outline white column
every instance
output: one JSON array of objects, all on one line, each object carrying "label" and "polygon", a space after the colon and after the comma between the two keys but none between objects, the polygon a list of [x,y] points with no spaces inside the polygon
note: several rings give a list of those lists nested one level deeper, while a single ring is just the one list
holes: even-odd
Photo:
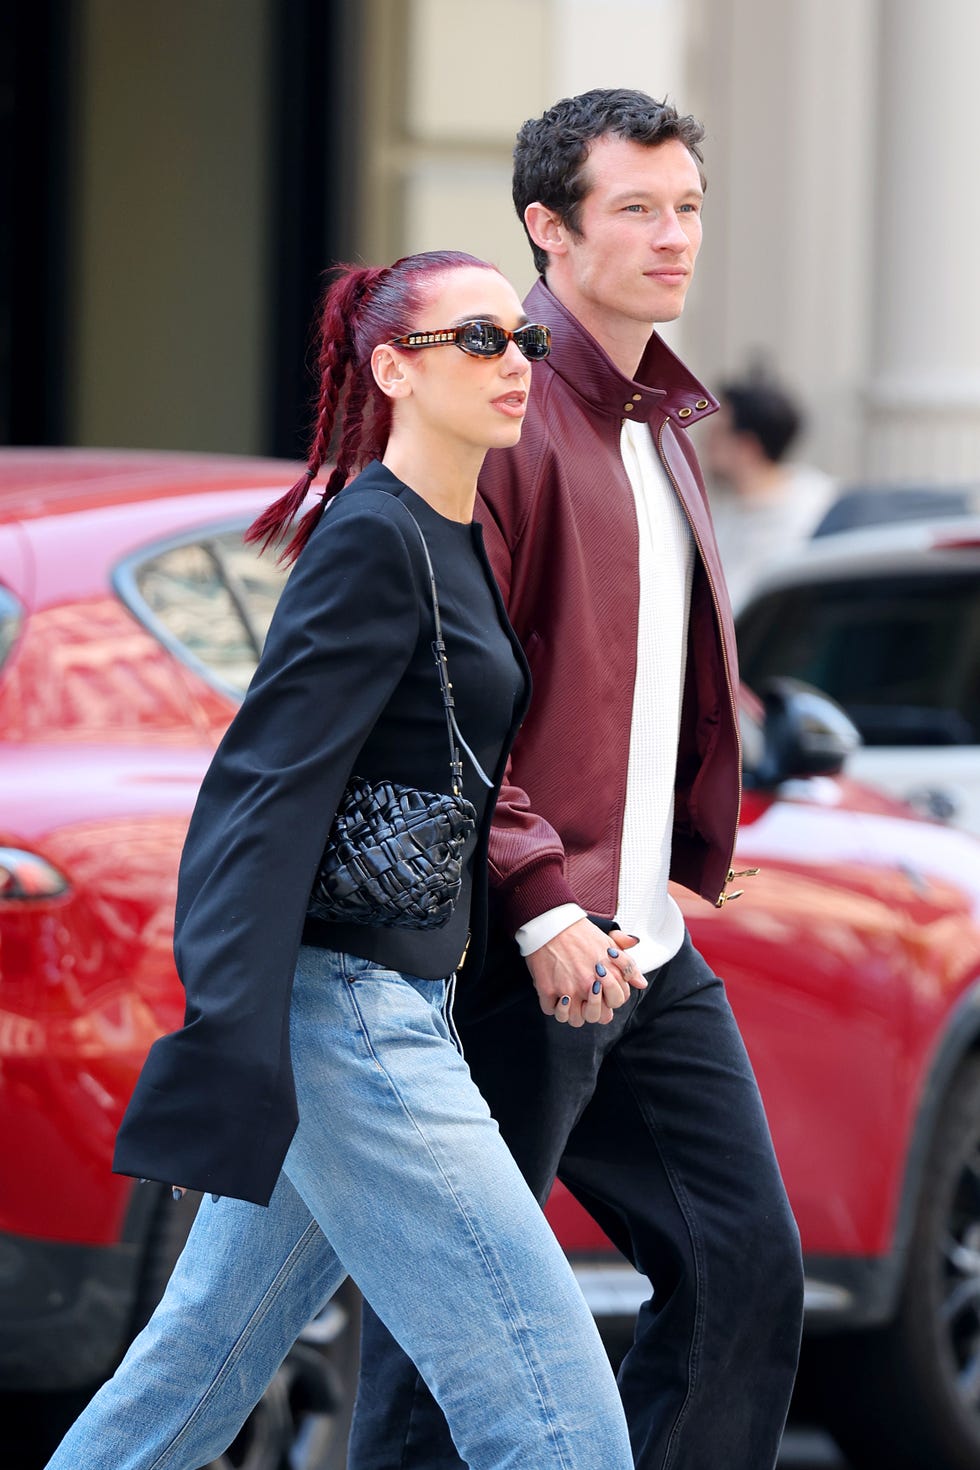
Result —
[{"label": "white column", "polygon": [[688,110],[685,104],[687,15],[683,0],[617,0],[613,6],[606,0],[552,0],[549,75],[552,101],[599,87],[639,89],[660,100],[666,95],[683,111]]},{"label": "white column", "polygon": [[[550,0],[551,31],[549,59],[550,102],[597,88],[628,88],[642,91],[659,100],[666,98],[683,113],[692,111],[687,95],[688,16],[686,0],[589,0]],[[689,349],[685,315],[676,322],[662,328],[662,334],[683,358]]]},{"label": "white column", "polygon": [[980,478],[980,189],[977,184],[980,137],[980,2],[974,0],[888,0],[881,7],[880,34],[878,202],[875,253],[872,372],[867,405],[867,478],[943,482]]},{"label": "white column", "polygon": [[687,0],[690,16],[688,106],[707,124],[705,243],[685,314],[691,359],[711,387],[760,360],[801,399],[811,426],[799,455],[849,480],[859,474],[870,341],[871,237],[874,228],[875,0]]},{"label": "white column", "polygon": [[384,260],[409,251],[452,245],[492,259],[524,291],[535,278],[530,250],[511,202],[512,151],[518,126],[562,97],[596,87],[634,87],[684,104],[685,0],[511,0],[364,0],[370,39],[364,125],[367,132],[364,249],[369,259]]}]

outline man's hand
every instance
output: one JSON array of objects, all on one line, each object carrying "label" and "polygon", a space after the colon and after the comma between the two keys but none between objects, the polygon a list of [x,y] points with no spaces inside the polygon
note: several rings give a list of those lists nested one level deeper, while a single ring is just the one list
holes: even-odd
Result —
[{"label": "man's hand", "polygon": [[614,1011],[628,999],[631,989],[644,989],[648,983],[630,960],[627,951],[638,942],[635,938],[617,930],[608,935],[585,917],[571,925],[526,958],[542,1011],[577,1028],[586,1023],[608,1024],[612,1019]]}]

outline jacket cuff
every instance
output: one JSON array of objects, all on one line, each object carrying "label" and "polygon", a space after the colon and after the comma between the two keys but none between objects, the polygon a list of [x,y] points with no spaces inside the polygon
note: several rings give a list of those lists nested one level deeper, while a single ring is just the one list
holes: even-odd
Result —
[{"label": "jacket cuff", "polygon": [[498,892],[508,930],[512,934],[531,920],[561,905],[578,903],[565,877],[559,860],[540,863],[523,870],[503,889]]}]

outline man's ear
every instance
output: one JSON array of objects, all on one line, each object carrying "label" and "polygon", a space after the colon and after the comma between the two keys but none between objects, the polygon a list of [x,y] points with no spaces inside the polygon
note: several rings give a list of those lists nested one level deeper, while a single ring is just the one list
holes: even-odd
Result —
[{"label": "man's ear", "polygon": [[555,213],[539,202],[533,202],[526,207],[524,214],[525,224],[529,234],[535,245],[549,254],[558,256],[566,254],[568,249],[566,227]]},{"label": "man's ear", "polygon": [[405,371],[405,363],[403,357],[388,344],[380,344],[374,348],[371,358],[371,369],[375,380],[382,392],[391,399],[397,399],[409,396],[412,390],[410,381]]}]

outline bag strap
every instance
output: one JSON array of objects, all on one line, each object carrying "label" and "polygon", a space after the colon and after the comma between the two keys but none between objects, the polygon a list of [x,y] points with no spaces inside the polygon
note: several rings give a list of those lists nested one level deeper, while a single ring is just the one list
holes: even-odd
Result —
[{"label": "bag strap", "polygon": [[490,789],[494,784],[487,776],[478,760],[461,733],[456,718],[445,642],[443,636],[434,570],[425,537],[413,513],[402,501],[402,506],[411,518],[420,538],[428,570],[434,619],[435,638],[431,646],[435,658],[447,723],[453,794],[460,797],[462,793],[462,765],[459,746],[465,751],[478,777]]}]

